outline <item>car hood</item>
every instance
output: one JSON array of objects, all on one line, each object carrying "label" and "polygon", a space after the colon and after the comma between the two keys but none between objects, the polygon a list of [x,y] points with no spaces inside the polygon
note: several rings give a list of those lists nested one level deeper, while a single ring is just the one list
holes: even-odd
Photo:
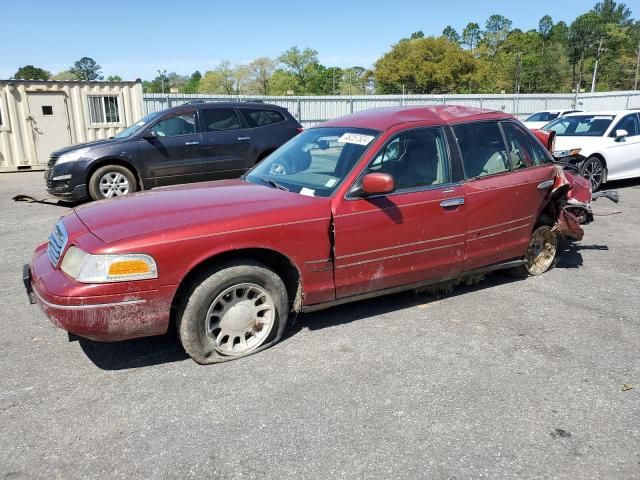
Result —
[{"label": "car hood", "polygon": [[181,229],[191,229],[192,234],[207,234],[227,231],[243,231],[263,226],[330,217],[330,199],[306,196],[240,180],[224,180],[161,188],[117,198],[104,200],[78,207],[75,211],[80,219],[92,233],[106,244],[129,238],[160,232],[164,234]]},{"label": "car hood", "polygon": [[57,150],[51,153],[51,156],[58,157],[64,154],[80,149],[89,147],[97,147],[117,143],[123,140],[121,139],[117,139],[105,139],[73,145]]}]

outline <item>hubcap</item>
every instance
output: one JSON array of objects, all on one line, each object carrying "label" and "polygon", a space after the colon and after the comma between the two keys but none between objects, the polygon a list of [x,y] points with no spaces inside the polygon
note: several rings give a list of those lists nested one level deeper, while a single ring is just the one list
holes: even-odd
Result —
[{"label": "hubcap", "polygon": [[250,283],[242,283],[228,288],[218,295],[211,305],[207,313],[206,331],[215,348],[219,353],[227,355],[243,355],[259,347],[268,338],[273,326],[276,312],[272,298],[266,290],[258,285]]},{"label": "hubcap", "polygon": [[129,193],[129,183],[125,175],[118,172],[108,172],[102,176],[99,183],[99,187],[102,194],[105,198],[110,198],[114,196],[120,196]]},{"label": "hubcap", "polygon": [[585,166],[583,170],[583,176],[590,181],[592,185],[592,189],[596,189],[602,181],[603,177],[603,168],[599,161],[595,161],[591,160]]},{"label": "hubcap", "polygon": [[545,226],[535,230],[531,237],[526,257],[527,265],[527,269],[531,275],[540,275],[550,268],[556,255],[557,243],[557,238],[551,227]]}]

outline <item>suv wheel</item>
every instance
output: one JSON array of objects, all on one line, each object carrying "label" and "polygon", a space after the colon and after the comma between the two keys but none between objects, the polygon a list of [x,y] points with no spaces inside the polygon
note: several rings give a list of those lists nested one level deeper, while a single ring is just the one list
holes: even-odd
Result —
[{"label": "suv wheel", "polygon": [[278,275],[261,263],[247,259],[226,263],[193,281],[178,311],[177,322],[179,337],[186,352],[199,364],[218,363],[243,357],[264,349],[274,344],[281,338],[288,316],[288,295],[284,284]]},{"label": "suv wheel", "polygon": [[89,194],[93,200],[97,200],[125,195],[136,191],[137,187],[134,174],[128,169],[119,165],[107,165],[97,169],[91,176],[89,183]]}]

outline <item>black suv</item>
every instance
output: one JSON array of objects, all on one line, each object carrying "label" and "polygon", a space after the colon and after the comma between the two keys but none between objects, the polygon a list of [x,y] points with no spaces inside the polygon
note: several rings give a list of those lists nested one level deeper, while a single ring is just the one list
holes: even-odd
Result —
[{"label": "black suv", "polygon": [[111,139],[70,146],[52,153],[45,176],[48,193],[70,200],[103,199],[164,185],[238,177],[302,130],[301,126],[286,109],[275,105],[243,102],[213,103],[201,103],[188,104],[149,114]]}]

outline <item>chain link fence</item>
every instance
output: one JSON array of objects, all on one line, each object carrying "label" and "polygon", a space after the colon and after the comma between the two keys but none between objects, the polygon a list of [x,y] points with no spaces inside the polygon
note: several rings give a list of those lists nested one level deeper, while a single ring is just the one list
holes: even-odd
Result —
[{"label": "chain link fence", "polygon": [[145,114],[196,101],[214,102],[219,101],[260,101],[285,107],[306,128],[320,122],[351,113],[367,109],[381,107],[415,105],[458,105],[505,111],[518,117],[523,118],[537,111],[553,109],[577,109],[586,111],[609,110],[620,110],[632,108],[640,108],[640,91],[628,91],[624,92],[611,92],[572,94],[478,94],[456,95],[378,95],[348,96],[270,96],[236,95],[184,94],[144,94],[144,106]]}]

